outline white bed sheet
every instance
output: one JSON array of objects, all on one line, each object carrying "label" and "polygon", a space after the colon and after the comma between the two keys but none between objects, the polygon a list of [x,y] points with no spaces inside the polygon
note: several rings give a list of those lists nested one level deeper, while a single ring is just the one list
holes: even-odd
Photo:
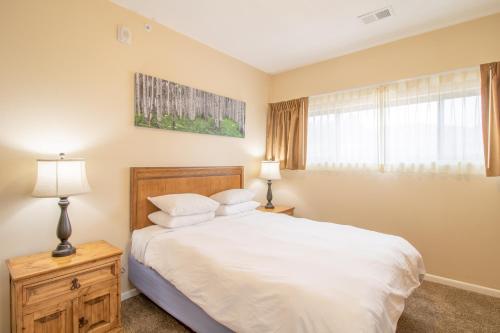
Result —
[{"label": "white bed sheet", "polygon": [[395,332],[398,320],[404,308],[404,301],[419,284],[425,271],[421,255],[412,245],[402,238],[344,225],[325,223],[291,217],[285,214],[255,212],[247,215],[219,217],[211,221],[174,230],[153,226],[134,231],[132,239],[132,255],[139,261],[155,270],[218,322],[237,332]]}]

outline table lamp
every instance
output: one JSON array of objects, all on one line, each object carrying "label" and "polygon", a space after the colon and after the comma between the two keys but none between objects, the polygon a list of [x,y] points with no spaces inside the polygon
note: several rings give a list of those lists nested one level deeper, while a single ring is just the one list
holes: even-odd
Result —
[{"label": "table lamp", "polygon": [[60,154],[59,159],[51,160],[37,160],[37,180],[32,195],[36,197],[59,197],[58,205],[60,206],[61,212],[57,227],[57,236],[60,240],[60,243],[52,253],[53,257],[63,257],[76,253],[75,249],[68,240],[71,235],[72,230],[67,211],[69,203],[68,196],[86,193],[90,191],[90,187],[86,175],[86,168],[84,159],[65,159],[65,154]]},{"label": "table lamp", "polygon": [[267,203],[265,206],[266,209],[272,209],[275,207],[272,203],[272,189],[271,191],[272,180],[277,180],[281,179],[280,172],[280,161],[262,161],[261,164],[260,178],[267,180],[268,187],[267,194]]}]

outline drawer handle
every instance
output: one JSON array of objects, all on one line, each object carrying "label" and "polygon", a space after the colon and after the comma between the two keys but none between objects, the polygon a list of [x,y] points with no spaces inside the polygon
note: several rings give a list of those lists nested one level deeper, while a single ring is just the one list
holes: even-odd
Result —
[{"label": "drawer handle", "polygon": [[75,278],[70,282],[72,283],[71,288],[71,290],[75,290],[80,288],[81,286],[77,278]]},{"label": "drawer handle", "polygon": [[38,320],[42,323],[45,323],[49,321],[54,320],[58,318],[59,318],[60,312],[56,312],[58,313],[54,313],[50,315],[44,317]]},{"label": "drawer handle", "polygon": [[81,328],[87,325],[88,324],[88,320],[86,319],[84,318],[86,317],[80,317],[79,320],[79,328]]}]

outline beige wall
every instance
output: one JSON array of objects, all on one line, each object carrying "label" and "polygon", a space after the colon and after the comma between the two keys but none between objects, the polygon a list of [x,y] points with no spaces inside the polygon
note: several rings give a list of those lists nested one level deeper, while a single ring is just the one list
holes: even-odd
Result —
[{"label": "beige wall", "polygon": [[[0,13],[0,263],[0,332],[7,332],[9,323],[8,274],[3,262],[7,258],[50,249],[56,245],[55,230],[59,212],[56,199],[31,198],[30,194],[35,180],[35,158],[54,157],[59,151],[87,159],[88,177],[94,192],[71,198],[70,215],[73,226],[72,242],[77,243],[103,238],[125,249],[129,240],[129,221],[128,202],[129,194],[128,167],[135,166],[245,165],[247,184],[264,187],[258,182],[252,183],[265,149],[265,116],[270,78],[266,74],[163,27],[153,23],[153,32],[147,33],[144,29],[146,19],[103,0],[65,0],[31,1],[1,1]],[[133,72],[143,72],[247,102],[246,139],[241,139],[133,127]],[[118,43],[115,39],[116,24],[125,24],[133,30],[133,44],[129,46]],[[129,287],[124,276],[124,289]]]},{"label": "beige wall", "polygon": [[[353,225],[384,232],[401,235],[413,243],[422,253],[429,273],[494,288],[500,289],[500,179],[475,176],[464,178],[449,176],[383,174],[370,172],[306,172],[285,172],[284,181],[276,182],[274,194],[277,202],[295,204],[299,215]],[[271,101],[277,101],[394,80],[500,60],[500,14],[402,40],[287,72],[272,77],[271,88]]]}]

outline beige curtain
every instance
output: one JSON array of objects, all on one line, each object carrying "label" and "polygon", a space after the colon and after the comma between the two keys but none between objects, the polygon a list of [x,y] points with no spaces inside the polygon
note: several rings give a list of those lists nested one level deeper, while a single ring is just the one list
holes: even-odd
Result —
[{"label": "beige curtain", "polygon": [[500,61],[494,63],[484,64],[480,66],[481,74],[481,93],[482,115],[483,137],[485,160],[486,176],[500,176]]},{"label": "beige curtain", "polygon": [[267,119],[266,142],[266,160],[279,160],[281,168],[293,170],[301,169],[305,169],[306,161],[307,137],[308,105],[308,97],[276,103],[271,103]]}]

